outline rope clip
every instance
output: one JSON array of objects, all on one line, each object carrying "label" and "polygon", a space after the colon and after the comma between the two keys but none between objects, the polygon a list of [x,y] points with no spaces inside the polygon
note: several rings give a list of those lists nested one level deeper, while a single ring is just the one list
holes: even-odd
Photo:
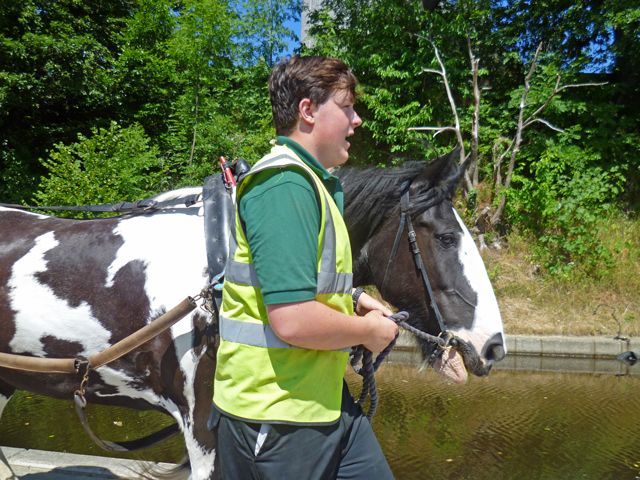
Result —
[{"label": "rope clip", "polygon": [[442,340],[442,344],[438,341],[438,346],[443,350],[449,347],[453,347],[454,348],[458,346],[459,342],[454,333],[450,331],[441,332],[437,337]]},{"label": "rope clip", "polygon": [[453,332],[449,331],[444,331],[439,334],[436,340],[436,345],[431,354],[428,360],[428,365],[433,367],[436,360],[440,358],[446,349],[450,347],[453,348],[458,347],[459,341],[455,336]]}]

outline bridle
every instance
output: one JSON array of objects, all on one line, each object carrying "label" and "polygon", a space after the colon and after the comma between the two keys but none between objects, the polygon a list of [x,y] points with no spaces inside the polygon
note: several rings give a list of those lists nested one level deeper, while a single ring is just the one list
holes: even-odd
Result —
[{"label": "bridle", "polygon": [[422,280],[427,289],[433,310],[438,321],[440,332],[438,336],[439,341],[433,341],[431,336],[425,333],[425,338],[433,345],[431,354],[428,362],[431,366],[435,360],[441,356],[445,348],[449,346],[456,346],[458,342],[452,332],[448,331],[437,305],[435,298],[421,255],[417,240],[417,236],[412,223],[410,212],[413,205],[410,201],[410,192],[411,180],[406,180],[401,187],[401,194],[400,211],[401,215],[397,235],[391,252],[382,286],[380,292],[383,297],[391,274],[406,222],[408,230],[408,237],[415,266],[421,272]]}]

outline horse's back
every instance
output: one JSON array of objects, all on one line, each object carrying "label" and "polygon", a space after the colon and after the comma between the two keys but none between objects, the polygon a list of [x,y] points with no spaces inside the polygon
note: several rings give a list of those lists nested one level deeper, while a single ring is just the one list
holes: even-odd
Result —
[{"label": "horse's back", "polygon": [[[197,207],[172,214],[164,213],[90,220],[63,219],[9,209],[0,209],[0,331],[0,351],[46,357],[88,357],[101,351],[141,328],[188,296],[199,293],[205,282],[206,255],[204,249],[202,220]],[[191,330],[191,322],[186,321],[174,327],[174,338]]]}]

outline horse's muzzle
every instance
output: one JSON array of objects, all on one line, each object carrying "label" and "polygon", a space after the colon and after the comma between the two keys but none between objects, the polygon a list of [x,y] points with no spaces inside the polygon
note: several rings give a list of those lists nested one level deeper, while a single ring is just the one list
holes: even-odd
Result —
[{"label": "horse's muzzle", "polygon": [[490,372],[494,363],[504,358],[504,349],[501,344],[499,345],[495,344],[489,348],[485,348],[485,360],[479,355],[475,347],[471,342],[467,342],[457,337],[457,346],[455,347],[461,355],[468,372],[480,377],[487,376]]}]

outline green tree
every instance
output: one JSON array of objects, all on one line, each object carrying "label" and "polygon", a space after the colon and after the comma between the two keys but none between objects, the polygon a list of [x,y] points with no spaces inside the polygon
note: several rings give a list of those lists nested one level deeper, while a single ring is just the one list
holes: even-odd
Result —
[{"label": "green tree", "polygon": [[37,176],[42,172],[37,161],[55,141],[72,141],[79,130],[88,133],[90,125],[108,125],[108,119],[116,116],[117,105],[110,94],[112,80],[109,75],[120,48],[118,32],[123,29],[130,14],[129,2],[58,1],[4,0],[0,7],[0,129],[0,147],[2,151],[0,170],[4,182],[0,187],[0,194],[4,199],[17,200],[33,189]]},{"label": "green tree", "polygon": [[236,7],[240,21],[237,35],[240,48],[240,58],[243,63],[250,66],[258,63],[262,60],[271,68],[275,63],[288,48],[288,41],[298,42],[299,40],[292,29],[287,26],[288,22],[299,21],[301,12],[301,0],[240,0]]},{"label": "green tree", "polygon": [[6,201],[28,200],[45,172],[38,160],[46,156],[55,143],[71,144],[79,133],[89,136],[93,128],[108,128],[111,121],[116,120],[125,126],[137,120],[155,139],[165,134],[167,121],[178,81],[175,62],[166,55],[166,44],[175,31],[175,16],[172,12],[172,3],[162,0],[132,1],[92,1],[5,0],[0,3],[0,166],[0,198]]},{"label": "green tree", "polygon": [[[453,126],[457,115],[464,125],[471,116],[473,108],[469,43],[474,51],[482,44],[478,39],[490,34],[490,26],[486,19],[488,2],[460,2],[456,5],[443,3],[432,13],[426,12],[418,2],[407,2],[399,0],[383,0],[377,3],[364,0],[329,1],[323,3],[326,8],[312,16],[315,26],[310,30],[316,41],[313,52],[341,57],[352,67],[361,83],[363,128],[359,135],[363,142],[354,141],[354,153],[358,162],[385,164],[391,155],[393,163],[402,162],[403,158],[433,156],[435,151],[453,147],[458,141],[453,130],[448,128],[436,138],[428,138],[422,133],[408,131],[410,127],[427,126],[444,127]],[[446,69],[450,92],[445,89],[442,78],[424,70],[433,71],[442,67],[434,50],[434,44]],[[457,114],[452,115],[452,102]]]},{"label": "green tree", "polygon": [[[416,3],[388,0],[378,2],[329,0],[314,18],[315,52],[337,56],[349,62],[361,82],[364,145],[354,145],[357,159],[364,163],[395,163],[420,151],[413,147],[418,137],[407,132],[407,126],[427,126],[439,136],[425,140],[441,149],[460,143],[473,151],[475,135],[469,135],[469,126],[480,120],[478,132],[478,181],[490,186],[510,171],[506,213],[499,229],[503,233],[514,227],[530,232],[548,254],[544,262],[555,270],[580,263],[587,271],[590,255],[606,260],[607,255],[594,233],[599,216],[624,199],[630,176],[638,177],[638,103],[629,102],[636,90],[638,72],[618,75],[618,37],[611,32],[622,28],[625,46],[639,55],[637,29],[638,7],[623,0],[570,2],[563,0],[542,3],[525,0],[517,2],[445,1],[431,14],[420,11]],[[478,86],[488,87],[479,104],[471,79],[471,65],[478,61]],[[538,44],[544,45],[526,87],[523,83]],[[505,155],[508,145],[515,145],[510,165],[493,163]],[[566,90],[568,86],[608,82],[608,86]],[[493,190],[494,210],[503,192]]]},{"label": "green tree", "polygon": [[181,84],[168,123],[168,132],[162,144],[165,160],[165,188],[203,183],[203,179],[219,168],[218,159],[222,155],[231,159],[241,157],[254,160],[267,148],[272,129],[265,120],[268,104],[266,86],[269,70],[263,60],[251,65],[245,63],[245,44],[232,42],[238,38],[237,33],[246,23],[224,0],[201,0],[178,12],[176,19],[178,27],[170,43],[169,54],[175,61],[180,73]]},{"label": "green tree", "polygon": [[[153,193],[158,193],[160,164],[157,149],[151,146],[148,138],[138,123],[124,129],[112,121],[109,129],[93,129],[90,139],[78,134],[78,141],[67,146],[61,143],[55,145],[55,149],[49,158],[41,161],[50,174],[42,178],[39,189],[34,196],[38,205],[83,205],[106,204],[138,200],[149,196]],[[61,212],[60,216],[77,217],[85,214],[70,212]]]}]

